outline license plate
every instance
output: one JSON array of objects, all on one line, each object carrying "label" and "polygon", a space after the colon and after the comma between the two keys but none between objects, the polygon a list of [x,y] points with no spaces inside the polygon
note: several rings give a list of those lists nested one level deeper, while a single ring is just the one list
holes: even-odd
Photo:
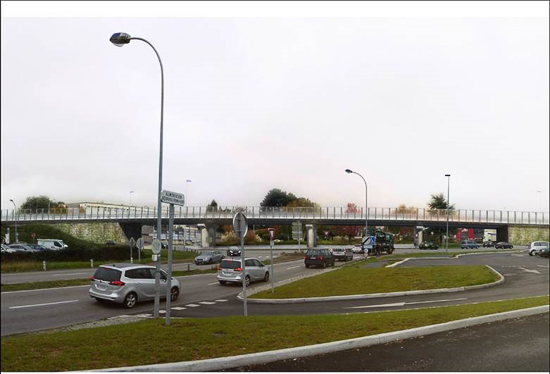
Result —
[{"label": "license plate", "polygon": [[310,257],[310,259],[314,260],[315,259],[317,258],[315,257]]},{"label": "license plate", "polygon": [[96,285],[96,288],[101,291],[105,291],[106,289],[106,287],[102,287],[101,285]]}]

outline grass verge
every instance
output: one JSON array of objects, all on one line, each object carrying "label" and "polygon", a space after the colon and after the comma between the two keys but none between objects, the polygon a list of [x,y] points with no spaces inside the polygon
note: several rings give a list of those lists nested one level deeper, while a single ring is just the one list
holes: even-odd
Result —
[{"label": "grass verge", "polygon": [[267,299],[276,299],[332,296],[377,293],[420,290],[469,286],[490,283],[498,280],[498,276],[492,271],[483,265],[455,266],[424,267],[410,268],[363,268],[360,263],[353,265],[344,267],[335,271],[304,279],[282,286],[276,287],[272,294],[270,289],[253,295],[250,298]]},{"label": "grass verge", "polygon": [[[530,298],[435,308],[370,313],[365,314],[298,316],[263,316],[173,319],[170,326],[164,326],[164,319],[152,319],[134,323],[71,331],[3,337],[1,344],[2,372],[16,372],[86,370],[206,359],[295,347],[373,335],[490,314],[549,304],[548,296]],[[150,342],[170,342],[170,344],[150,344]]]}]

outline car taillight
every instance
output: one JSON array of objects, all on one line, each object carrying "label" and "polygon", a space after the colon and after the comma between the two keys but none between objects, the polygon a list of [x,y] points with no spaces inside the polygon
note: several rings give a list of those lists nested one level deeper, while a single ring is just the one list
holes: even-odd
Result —
[{"label": "car taillight", "polygon": [[218,266],[217,269],[218,271],[222,270],[221,266]]},{"label": "car taillight", "polygon": [[243,268],[239,267],[235,269],[235,271],[240,272],[243,270],[241,269]]},{"label": "car taillight", "polygon": [[304,256],[304,259],[307,259],[307,256]]},{"label": "car taillight", "polygon": [[322,260],[325,258],[322,256],[320,256],[319,259]]},{"label": "car taillight", "polygon": [[121,281],[112,281],[108,284],[117,286],[121,286],[125,285],[125,283]]}]

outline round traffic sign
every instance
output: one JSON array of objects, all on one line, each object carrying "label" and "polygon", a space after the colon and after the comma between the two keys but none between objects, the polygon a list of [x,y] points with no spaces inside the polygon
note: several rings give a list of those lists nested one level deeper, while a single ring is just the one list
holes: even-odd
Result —
[{"label": "round traffic sign", "polygon": [[143,238],[139,238],[136,243],[137,248],[141,250],[142,249],[144,248],[144,240]]},{"label": "round traffic sign", "polygon": [[157,255],[160,254],[161,250],[161,241],[158,239],[154,239],[152,243],[152,250],[153,254]]},{"label": "round traffic sign", "polygon": [[246,216],[241,212],[237,212],[239,213],[236,213],[233,219],[233,228],[235,232],[238,237],[245,237],[248,230],[248,226]]}]

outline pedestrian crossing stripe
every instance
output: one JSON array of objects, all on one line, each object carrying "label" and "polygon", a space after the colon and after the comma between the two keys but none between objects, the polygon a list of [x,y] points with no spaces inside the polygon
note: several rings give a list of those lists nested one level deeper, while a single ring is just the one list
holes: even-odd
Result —
[{"label": "pedestrian crossing stripe", "polygon": [[219,299],[214,301],[218,302],[226,302],[229,300]]},{"label": "pedestrian crossing stripe", "polygon": [[199,302],[199,304],[207,305],[211,305],[216,304],[216,302],[212,302],[202,301],[203,302]]},{"label": "pedestrian crossing stripe", "polygon": [[194,307],[192,308],[197,307],[198,307],[201,305],[193,304],[184,305],[187,307]]},{"label": "pedestrian crossing stripe", "polygon": [[174,310],[178,310],[177,311],[181,310],[185,310],[187,308],[183,307],[174,307],[170,309]]}]

